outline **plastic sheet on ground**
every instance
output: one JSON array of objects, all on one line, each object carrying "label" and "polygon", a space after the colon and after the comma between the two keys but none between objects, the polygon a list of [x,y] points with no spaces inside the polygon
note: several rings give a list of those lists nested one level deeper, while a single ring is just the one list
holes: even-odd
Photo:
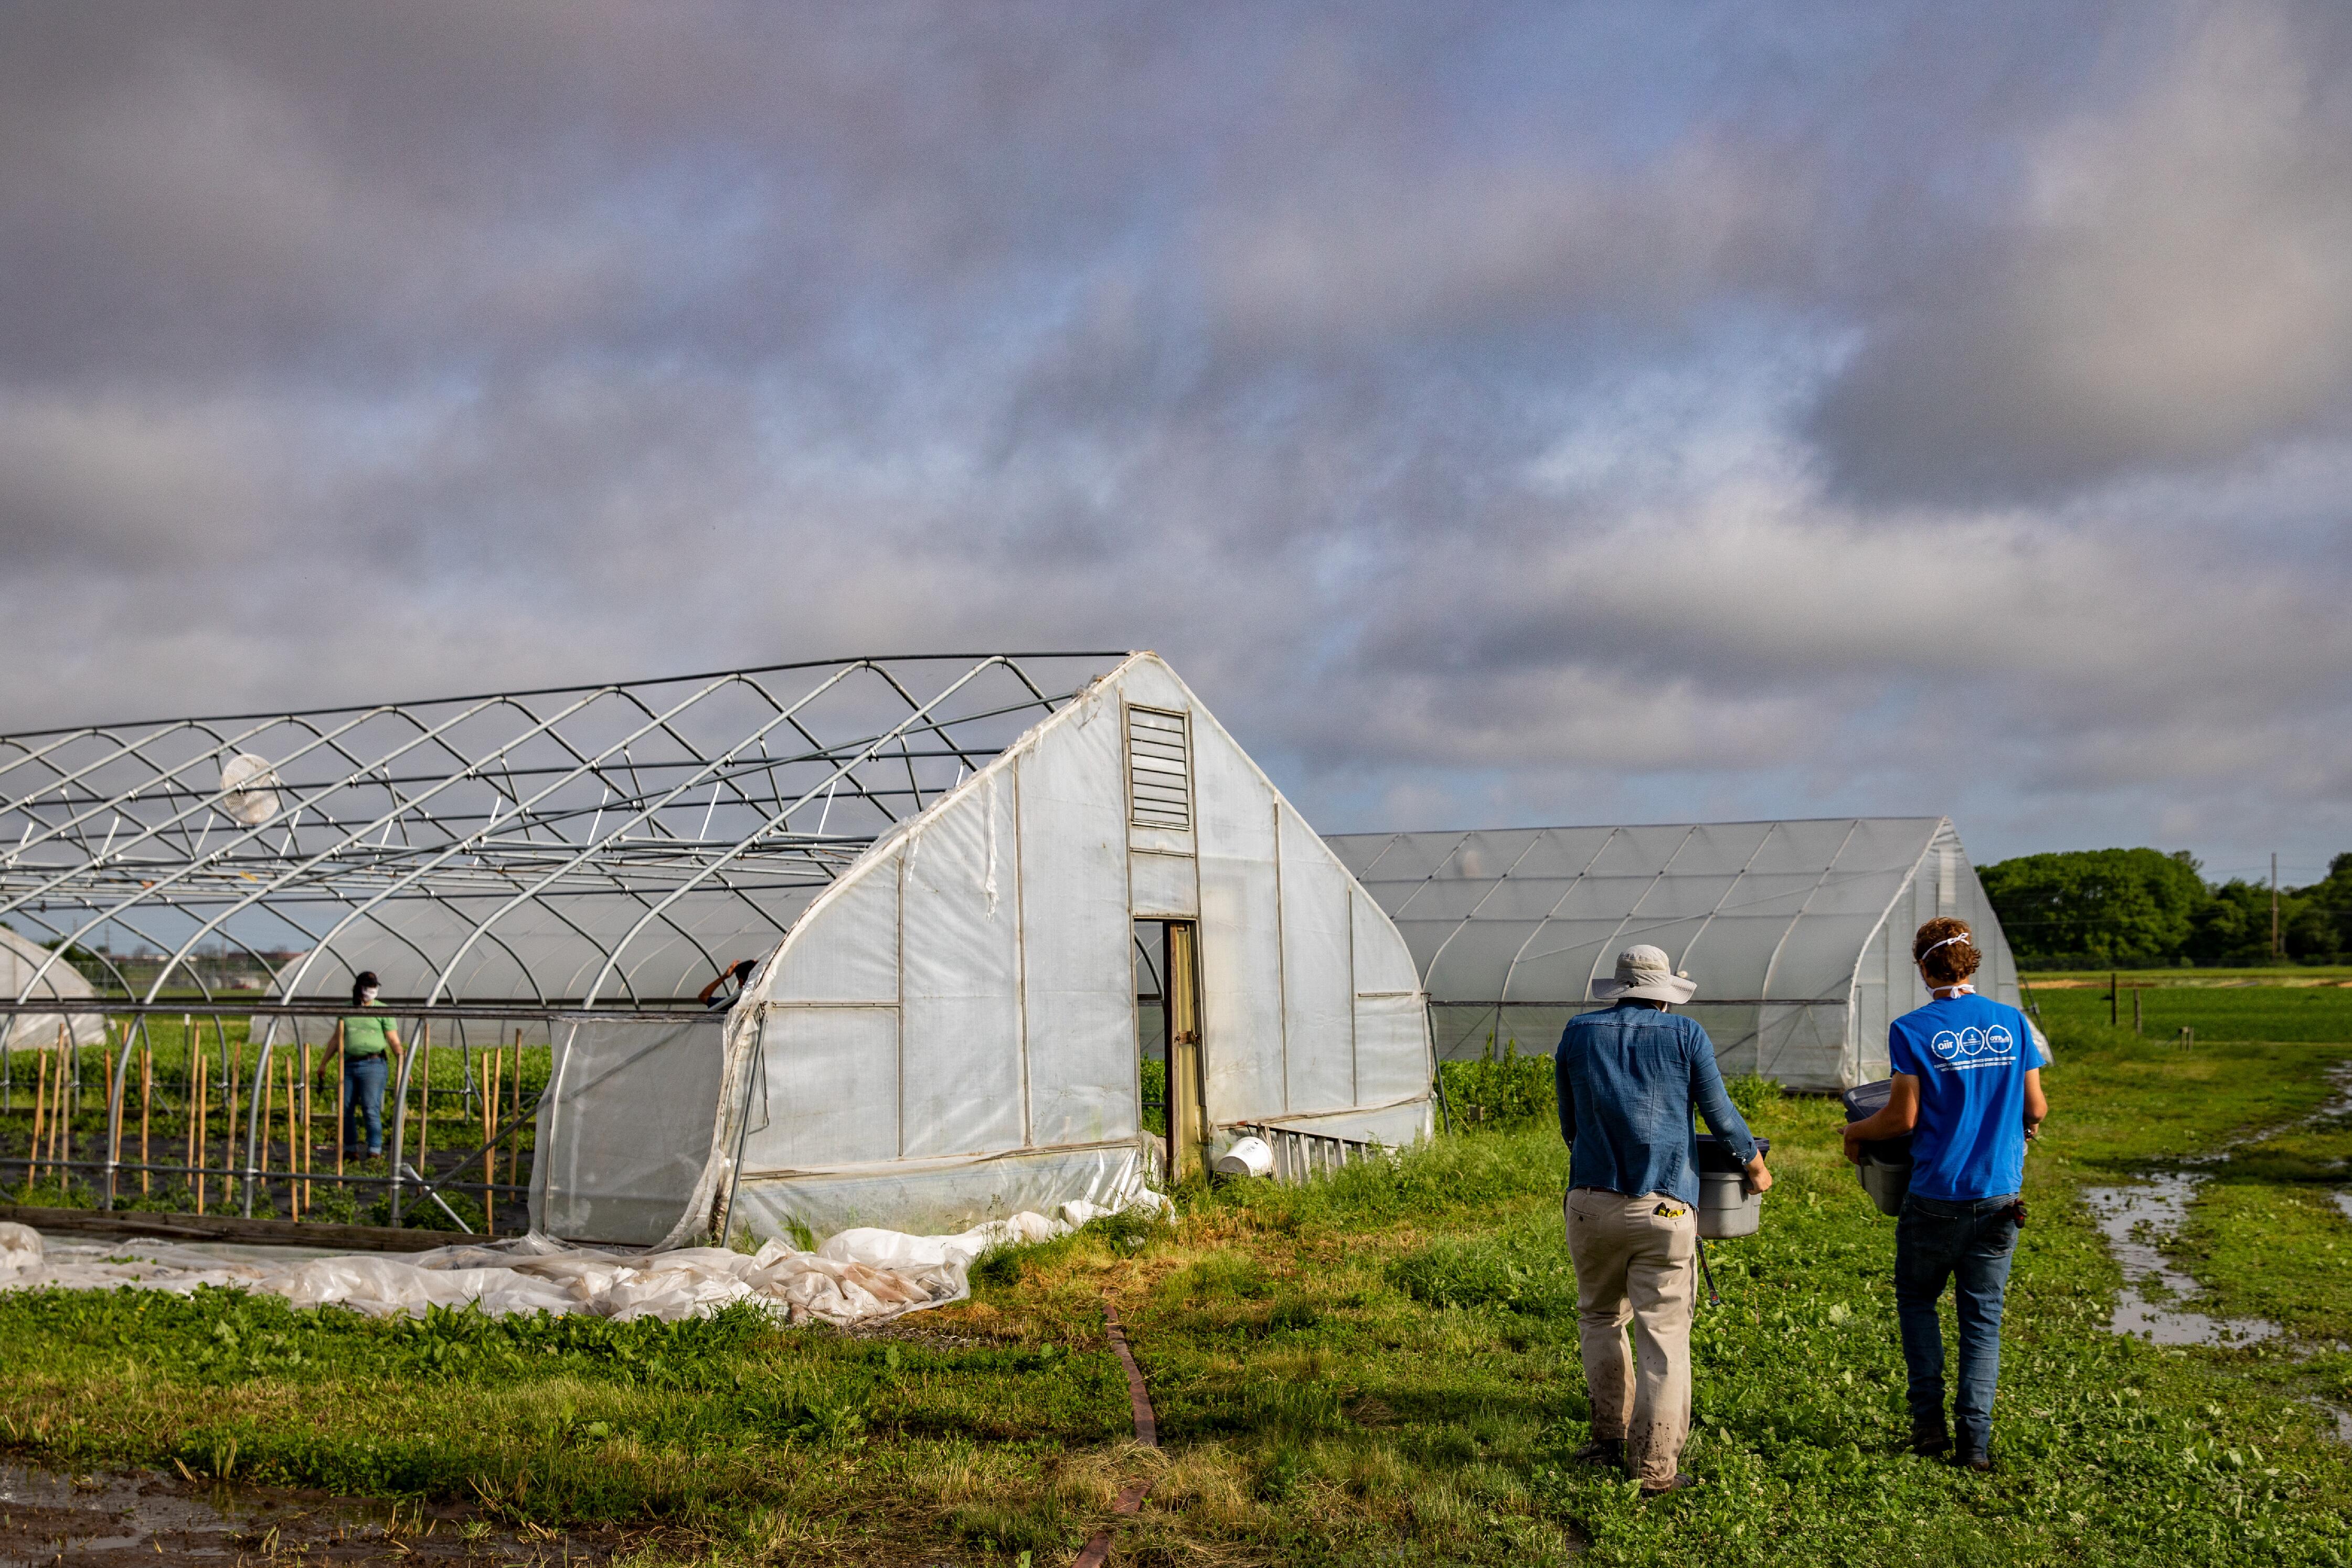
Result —
[{"label": "plastic sheet on ground", "polygon": [[[753,1255],[708,1247],[639,1253],[577,1246],[534,1235],[499,1242],[467,1242],[415,1254],[320,1254],[306,1249],[132,1239],[86,1241],[41,1235],[22,1225],[0,1222],[0,1290],[145,1288],[186,1295],[206,1285],[276,1294],[298,1307],[341,1306],[372,1316],[424,1316],[431,1307],[473,1307],[493,1315],[538,1312],[671,1321],[705,1316],[745,1301],[793,1323],[815,1320],[844,1326],[876,1322],[967,1297],[970,1264],[993,1246],[1045,1241],[1113,1211],[1073,1201],[1050,1217],[1028,1211],[954,1235],[921,1237],[873,1228],[845,1230],[809,1252],[772,1240]],[[1167,1199],[1148,1192],[1129,1207],[1167,1213]]]}]

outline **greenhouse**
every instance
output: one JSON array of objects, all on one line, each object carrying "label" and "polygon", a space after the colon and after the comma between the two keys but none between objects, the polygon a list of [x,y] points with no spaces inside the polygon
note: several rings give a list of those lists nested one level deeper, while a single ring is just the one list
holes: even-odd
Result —
[{"label": "greenhouse", "polygon": [[[64,998],[85,1002],[96,994],[90,983],[72,967],[51,963],[49,951],[0,925],[0,998],[28,1004],[43,998]],[[88,1013],[24,1011],[0,1016],[0,1052],[53,1049],[63,1037],[84,1045],[101,1042],[102,1019]]]},{"label": "greenhouse", "polygon": [[[105,725],[0,738],[0,921],[30,939],[0,1001],[11,1015],[125,1019],[105,1069],[110,1134],[79,1166],[106,1202],[156,1168],[125,1143],[125,1116],[143,1123],[149,1026],[186,1018],[213,1089],[189,1082],[192,1151],[205,1145],[208,1099],[233,1125],[222,1150],[187,1155],[191,1176],[233,1177],[242,1213],[353,1177],[316,1164],[316,1072],[359,973],[374,972],[404,1043],[385,1113],[391,1213],[466,1193],[527,1205],[531,1228],[561,1238],[646,1244],[749,1232],[770,1238],[865,1225],[937,1230],[1076,1200],[1114,1205],[1138,1193],[1155,1165],[1197,1166],[1251,1128],[1351,1149],[1418,1138],[1430,1125],[1432,1052],[1412,956],[1389,919],[1163,661],[1140,653],[870,659],[341,709]],[[464,1138],[417,1115],[457,1096]],[[56,1000],[77,982],[68,949],[99,983],[88,1001]],[[1146,1061],[1164,1062],[1165,1097],[1146,1105]],[[230,973],[267,976],[259,997],[232,995]]]},{"label": "greenhouse", "polygon": [[1488,1049],[1549,1052],[1568,1018],[1591,1007],[1591,982],[1610,974],[1618,952],[1635,942],[1658,946],[1699,986],[1686,1010],[1706,1027],[1726,1072],[1758,1072],[1798,1090],[1833,1090],[1885,1076],[1887,1022],[1928,999],[1909,958],[1916,926],[1939,915],[1969,921],[1986,956],[1979,982],[1984,995],[2019,1004],[2016,964],[1952,823],[1940,817],[1344,834],[1327,841],[1391,917],[1411,946],[1429,998],[1436,1051],[1443,1059],[1475,1058]]}]

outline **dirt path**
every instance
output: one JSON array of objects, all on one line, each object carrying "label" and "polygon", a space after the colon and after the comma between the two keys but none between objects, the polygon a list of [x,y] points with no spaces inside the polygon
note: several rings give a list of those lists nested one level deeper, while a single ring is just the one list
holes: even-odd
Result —
[{"label": "dirt path", "polygon": [[0,1465],[0,1563],[139,1564],[152,1568],[295,1560],[313,1564],[547,1563],[598,1563],[644,1543],[642,1537],[613,1529],[544,1533],[493,1525],[463,1509],[341,1499],[321,1492],[205,1483],[152,1472],[72,1477],[14,1465]]}]

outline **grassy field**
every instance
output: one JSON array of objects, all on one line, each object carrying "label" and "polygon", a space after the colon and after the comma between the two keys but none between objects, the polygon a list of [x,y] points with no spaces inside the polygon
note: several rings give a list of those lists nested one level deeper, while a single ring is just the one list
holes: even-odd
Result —
[{"label": "grassy field", "polygon": [[[2153,1040],[2174,1039],[2183,1026],[2193,1028],[2197,1040],[2352,1040],[2352,988],[2331,978],[2298,985],[2237,979],[2209,979],[2205,971],[2154,971],[2143,976],[2123,975],[2117,1009],[2120,1026],[2128,1031],[2133,1019],[2134,990],[2137,987],[2145,1035]],[[2095,988],[2055,988],[2045,979],[2033,986],[2032,998],[2044,1028],[2105,1028],[2110,1011],[2105,976]],[[2310,979],[2304,971],[2289,971],[2294,980]]]},{"label": "grassy field", "polygon": [[[2312,1113],[2352,1045],[2223,1040],[2201,1025],[2194,1051],[2058,1019],[2053,1122],[2028,1170],[2035,1218],[2022,1237],[2008,1320],[1996,1475],[1980,1478],[1904,1456],[1901,1371],[1888,1280],[1894,1237],[1837,1156],[1834,1103],[1741,1086],[1780,1174],[1759,1236],[1710,1249],[1725,1303],[1699,1312],[1693,1468],[1710,1487],[1656,1503],[1566,1457],[1588,1434],[1559,1202],[1566,1160],[1555,1131],[1538,1120],[1462,1136],[1307,1187],[1188,1192],[1174,1227],[1117,1222],[982,1262],[972,1300],[871,1336],[772,1328],[740,1315],[675,1327],[562,1321],[377,1323],[236,1296],[0,1296],[0,1447],[56,1465],[149,1464],[367,1492],[465,1498],[513,1521],[645,1521],[652,1557],[743,1563],[1013,1563],[1064,1562],[1130,1478],[1156,1482],[1113,1560],[1154,1564],[1376,1563],[2345,1563],[2352,1561],[2352,1451],[2326,1439],[2308,1393],[2352,1393],[2340,1353],[2161,1351],[2104,1332],[2117,1279],[2074,1191]],[[2314,1343],[2352,1333],[2342,1285],[2352,1228],[2325,1200],[2329,1183],[2351,1182],[2344,1127],[2311,1126],[2238,1148],[2193,1216],[2181,1257],[2238,1311],[2265,1312]],[[1106,1297],[1128,1322],[1162,1421],[1163,1452],[1129,1443],[1123,1386],[1100,1330]]]}]

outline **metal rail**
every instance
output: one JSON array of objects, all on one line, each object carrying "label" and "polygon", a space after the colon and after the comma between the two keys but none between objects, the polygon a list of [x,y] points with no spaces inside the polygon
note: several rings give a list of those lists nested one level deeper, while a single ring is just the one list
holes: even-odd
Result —
[{"label": "metal rail", "polygon": [[1295,1184],[1327,1176],[1349,1165],[1377,1158],[1387,1159],[1391,1152],[1373,1141],[1349,1139],[1264,1124],[1236,1124],[1240,1130],[1264,1139],[1274,1154],[1275,1180]]},{"label": "metal rail", "polygon": [[[396,994],[550,1007],[567,995],[596,1007],[683,999],[749,945],[778,939],[798,912],[880,835],[927,807],[1124,655],[1090,653],[920,656],[804,663],[691,676],[331,709],[90,727],[0,737],[0,919],[38,944],[0,1000],[64,1002],[92,992],[149,1004],[202,975],[207,946],[273,977],[274,1000],[335,996],[360,969],[375,969]],[[151,973],[102,944],[128,938],[161,955]]]}]

